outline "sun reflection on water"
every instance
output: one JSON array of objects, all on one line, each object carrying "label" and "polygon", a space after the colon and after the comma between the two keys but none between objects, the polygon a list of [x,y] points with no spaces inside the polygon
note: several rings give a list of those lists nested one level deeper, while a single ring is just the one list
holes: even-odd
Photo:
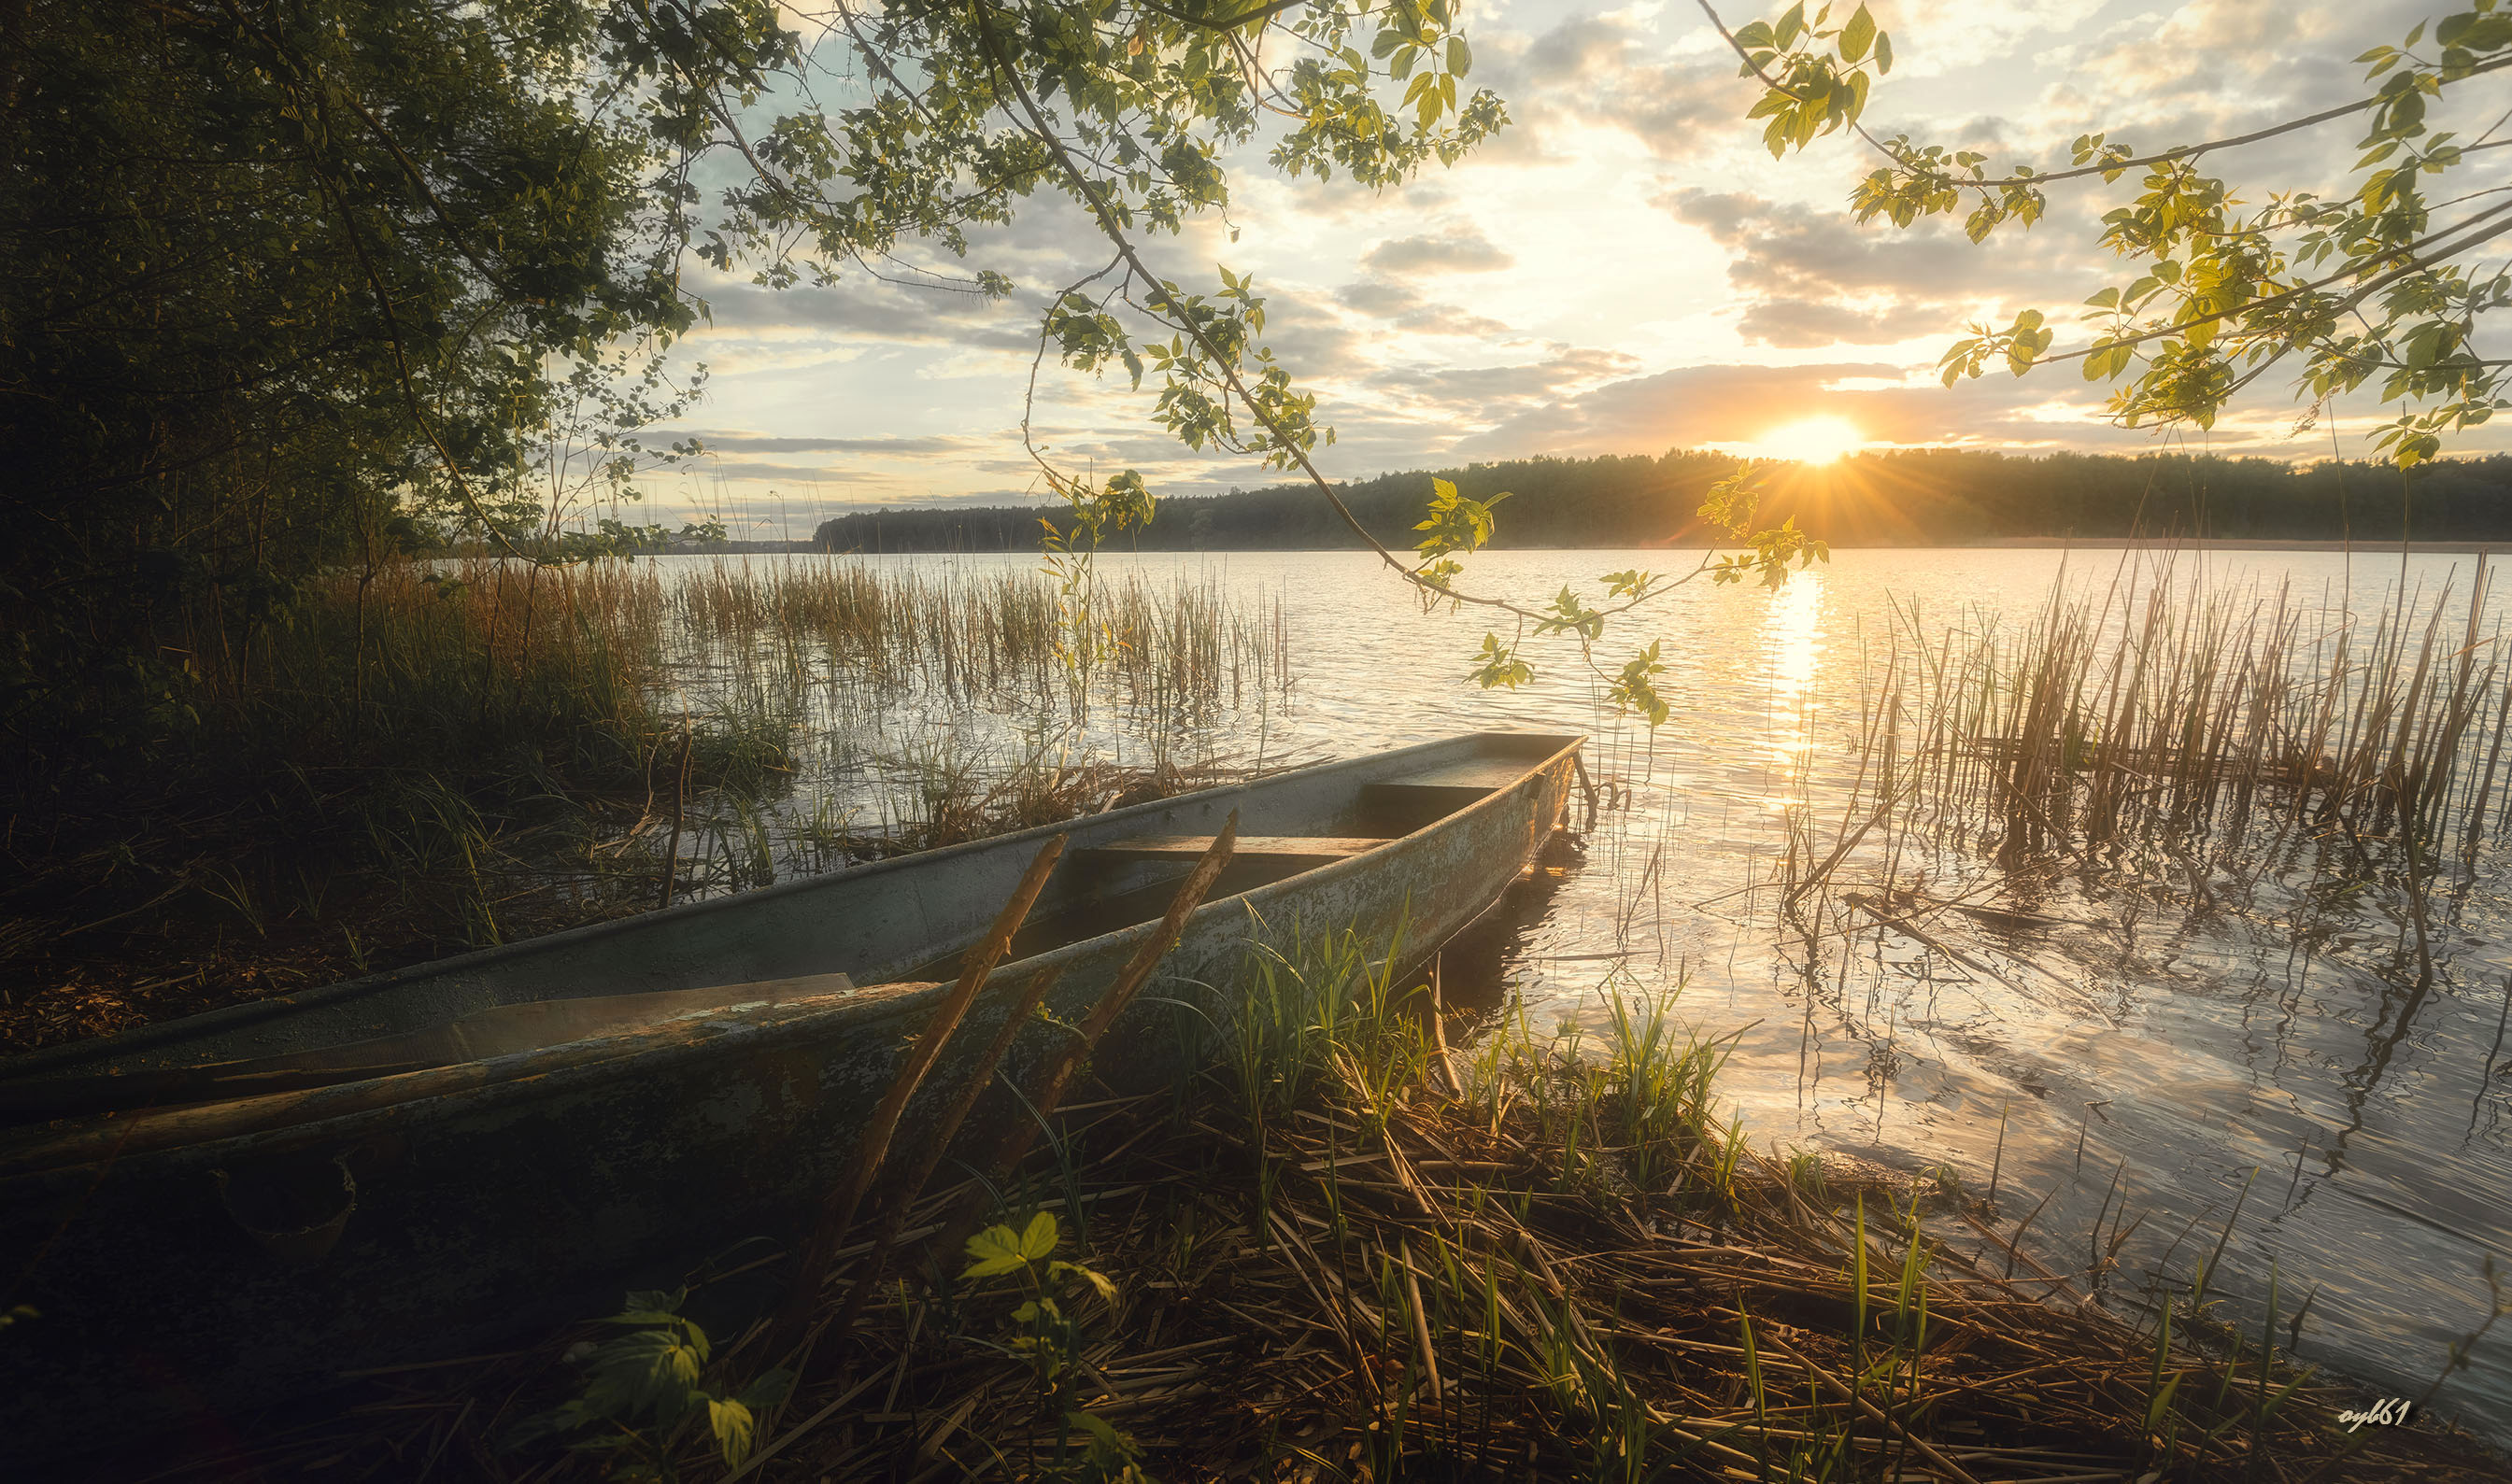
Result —
[{"label": "sun reflection on water", "polygon": [[1769,683],[1769,726],[1772,790],[1765,801],[1772,809],[1786,809],[1799,802],[1805,759],[1813,744],[1813,722],[1819,708],[1814,691],[1823,650],[1824,574],[1810,568],[1793,574],[1785,587],[1771,594],[1764,622],[1763,640]]}]

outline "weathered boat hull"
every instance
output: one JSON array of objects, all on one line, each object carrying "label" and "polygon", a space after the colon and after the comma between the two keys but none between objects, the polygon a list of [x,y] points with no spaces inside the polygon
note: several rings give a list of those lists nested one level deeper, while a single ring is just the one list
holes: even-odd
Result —
[{"label": "weathered boat hull", "polygon": [[[512,1335],[602,1309],[632,1281],[665,1278],[732,1239],[787,1236],[851,1153],[858,1125],[939,990],[929,983],[873,987],[727,1008],[604,1038],[300,1091],[48,1124],[0,1135],[0,1271],[29,1274],[9,1299],[40,1311],[0,1339],[0,1456],[63,1453],[106,1435],[217,1420],[364,1367],[474,1351]],[[0,1084],[20,1086],[213,1059],[294,1052],[524,999],[846,973],[860,983],[913,972],[973,940],[1047,833],[1043,830],[631,919],[28,1058],[0,1068]],[[1355,926],[1368,941],[1434,946],[1492,902],[1560,820],[1578,739],[1492,733],[1116,811],[1066,830],[1075,853],[1133,835],[1214,833],[1236,807],[1244,833],[1324,833],[1353,824],[1373,781],[1420,776],[1461,757],[1511,760],[1517,779],[1382,847],[1211,901],[1193,915],[1147,999],[1193,998],[1236,970],[1255,923]],[[1051,1007],[1078,1019],[1151,929],[1146,922],[1030,955],[997,971],[903,1126],[961,1085],[1019,978],[1059,967]],[[1177,1014],[1148,1002],[1131,1014],[1097,1060],[1114,1080],[1174,1074]],[[1165,866],[1124,865],[1156,889]],[[1044,1042],[1015,1049],[1025,1067]]]}]

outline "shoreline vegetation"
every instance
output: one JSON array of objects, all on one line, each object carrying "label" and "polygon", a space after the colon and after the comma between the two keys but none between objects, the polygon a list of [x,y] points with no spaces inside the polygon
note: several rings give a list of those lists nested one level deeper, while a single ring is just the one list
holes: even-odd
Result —
[{"label": "shoreline vegetation", "polygon": [[[623,1312],[494,1355],[380,1373],[259,1422],[190,1474],[387,1478],[445,1464],[493,1481],[997,1476],[1021,1480],[1492,1478],[2033,1481],[2075,1484],[2501,1478],[2506,1463],[2412,1402],[2413,1426],[2347,1426],[2375,1397],[2298,1365],[2311,1301],[2273,1287],[2255,1314],[2219,1267],[2240,1209],[2142,1274],[2124,1267],[2142,1216],[2107,1209],[2092,1230],[2054,1231],[2013,1165],[1976,1191],[1950,1165],[1915,1172],[1752,1146],[1716,1096],[1725,1041],[1686,1028],[1674,997],[1612,978],[1603,1031],[1451,1019],[1438,981],[1390,971],[1393,949],[1284,923],[1224,991],[1218,1058],[1151,1096],[1090,1089],[1038,1108],[1054,1136],[1006,1181],[879,1186],[863,1226],[895,1237],[840,1249],[810,1315],[826,1348],[769,1353],[787,1260],[757,1238],[693,1264],[682,1293],[623,1295]],[[22,872],[0,913],[12,975],[57,974],[50,990],[7,992],[5,1033],[17,1048],[656,905],[1216,782],[1248,762],[1180,752],[1120,767],[1047,745],[1079,709],[1130,711],[1163,734],[1291,683],[1279,614],[1231,605],[1216,586],[1104,577],[1091,609],[1123,642],[1081,665],[1059,645],[1068,595],[1030,572],[924,574],[836,564],[704,567],[668,587],[649,565],[600,563],[566,571],[412,562],[317,586],[252,648],[197,651],[189,711],[151,744],[168,765],[145,794],[72,795],[38,828],[20,808],[6,837]],[[1891,928],[1960,949],[1958,929],[1913,869],[1932,852],[2027,874],[2070,855],[2146,877],[2342,834],[2364,879],[2426,919],[2435,866],[2480,848],[2512,711],[2512,689],[2451,612],[2303,646],[2283,593],[2216,594],[2194,608],[2166,584],[2051,609],[1955,651],[1897,638],[1851,755],[1862,788],[1835,825],[1800,814],[1765,891],[1820,978],[1819,941]],[[804,733],[875,711],[994,700],[1033,719],[1038,746],[978,756],[805,757]],[[866,819],[794,786],[835,764],[894,784],[895,808]],[[2436,1367],[2436,1388],[2508,1310],[2495,1287]],[[2174,640],[2130,672],[2101,660],[2115,624]],[[947,1151],[898,1149],[894,1165],[931,1172]],[[1037,1117],[995,1109],[972,1137]],[[2476,827],[2443,830],[2463,796]]]},{"label": "shoreline vegetation", "polygon": [[[2292,1363],[2309,1303],[2272,1292],[2262,1322],[2237,1323],[2211,1284],[2239,1212],[2178,1270],[2149,1273],[2125,1315],[2099,1301],[2118,1248],[2098,1230],[2082,1269],[2047,1266],[2022,1240],[2040,1209],[2027,1189],[1970,1191],[1947,1169],[1913,1176],[1808,1154],[1760,1153],[1713,1106],[1725,1042],[1684,1029],[1672,994],[1619,993],[1595,1045],[1571,1027],[1540,1036],[1518,1016],[1450,1034],[1432,977],[1398,976],[1377,946],[1292,925],[1259,940],[1224,999],[1216,1055],[1171,1089],[1046,1106],[1047,1147],[1004,1182],[923,1186],[943,1150],[896,1148],[864,1228],[883,1235],[839,1250],[798,1350],[779,1345],[785,1255],[754,1242],[709,1260],[677,1292],[630,1295],[621,1314],[497,1355],[370,1375],[328,1412],[174,1478],[245,1464],[268,1477],[359,1477],[451,1457],[491,1479],[1238,1479],[1938,1480],[1944,1484],[2495,1479],[2504,1464],[2409,1396],[2412,1426],[2348,1426],[2363,1398]],[[667,1383],[647,1378],[662,1346],[690,1357]]]},{"label": "shoreline vegetation", "polygon": [[[1857,453],[1830,464],[1776,466],[1755,519],[1768,527],[1790,521],[1837,548],[2009,545],[2022,540],[2094,545],[2123,539],[2255,543],[2316,541],[2396,550],[2404,534],[2431,544],[2512,542],[2512,455],[2442,460],[2404,473],[2389,464],[2326,462],[2299,466],[2258,457],[2055,454],[2030,457],[1974,450],[1895,450]],[[1658,457],[1537,458],[1393,474],[1340,485],[1339,492],[1371,534],[1394,549],[1410,548],[1432,478],[1448,479],[1469,498],[1511,495],[1500,509],[1490,549],[1707,547],[1728,543],[1697,514],[1710,486],[1735,470],[1732,455],[1677,449]],[[1138,551],[1362,548],[1307,487],[1281,486],[1163,501],[1126,543]],[[822,523],[807,544],[814,549],[864,554],[1034,549],[1044,519],[1066,527],[1070,519],[1046,507],[933,506],[857,511]]]},{"label": "shoreline vegetation", "polygon": [[[2151,536],[2074,537],[2070,536],[2008,536],[1900,545],[1828,543],[1837,549],[1885,551],[1935,550],[2047,550],[2176,552],[2285,551],[2395,555],[2403,550],[2417,555],[2471,555],[2512,547],[2512,534],[2499,539],[2378,541],[2260,538],[2189,538]],[[812,540],[739,542],[692,542],[638,547],[631,554],[638,557],[753,555],[887,555],[847,549],[832,550]],[[1618,547],[1511,545],[1496,542],[1488,549],[1533,551],[1629,550]],[[896,555],[961,555],[966,548],[935,547],[897,550]],[[1228,547],[1228,551],[1257,552],[1316,550],[1317,548]],[[1017,549],[1001,548],[1006,554],[1019,555]]]},{"label": "shoreline vegetation", "polygon": [[[20,772],[0,786],[0,848],[12,870],[0,889],[0,1054],[98,1035],[710,895],[1205,786],[1267,764],[1196,743],[1230,707],[1259,710],[1291,680],[1276,610],[1224,598],[1215,582],[1112,577],[1078,599],[1032,571],[979,577],[721,564],[667,585],[649,566],[605,561],[550,570],[479,559],[393,562],[310,582],[284,614],[232,644],[214,620],[164,643],[182,661],[175,687],[144,702],[122,736],[58,750],[62,768]],[[1091,709],[1153,739],[1127,759],[1082,745],[1078,720]],[[948,717],[996,712],[1018,723],[981,734],[939,723],[923,735],[881,726],[886,716]],[[1068,667],[1069,617],[1077,603],[1107,652]]]}]

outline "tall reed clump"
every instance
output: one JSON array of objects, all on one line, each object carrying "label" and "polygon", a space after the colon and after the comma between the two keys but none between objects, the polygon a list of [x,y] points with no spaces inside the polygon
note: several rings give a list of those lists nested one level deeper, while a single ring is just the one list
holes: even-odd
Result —
[{"label": "tall reed clump", "polygon": [[658,705],[667,671],[664,592],[651,571],[614,563],[547,569],[476,559],[439,568],[409,563],[383,566],[371,577],[337,573],[313,582],[283,622],[268,626],[231,657],[203,667],[204,750],[223,755],[245,752],[371,766],[422,767],[451,774],[529,776],[554,770],[613,788],[641,775],[645,756],[673,724]]},{"label": "tall reed clump", "polygon": [[[216,625],[186,642],[188,687],[160,710],[144,764],[101,768],[93,787],[10,800],[11,846],[29,867],[0,888],[0,961],[33,990],[0,990],[0,1046],[34,1045],[666,904],[1040,823],[1236,776],[1244,770],[1208,745],[1230,707],[1270,704],[1288,683],[1278,608],[1226,600],[1215,582],[1102,581],[1108,660],[1079,678],[1059,659],[1058,593],[1033,571],[883,570],[842,561],[706,565],[667,574],[653,563],[598,561],[554,567],[472,558],[388,561],[318,576],[250,635]],[[1142,761],[1119,762],[1077,743],[1085,721],[1145,741]]]},{"label": "tall reed clump", "polygon": [[689,633],[713,644],[809,643],[852,686],[872,690],[915,685],[962,704],[1059,702],[1075,712],[1109,703],[1162,719],[1183,719],[1247,703],[1287,683],[1287,645],[1278,605],[1263,598],[1235,604],[1212,577],[1158,582],[1138,571],[1099,575],[1086,622],[1099,632],[1099,661],[1074,664],[1063,597],[1047,577],[1030,569],[885,566],[830,559],[755,566],[719,563],[678,583],[672,599]]},{"label": "tall reed clump", "polygon": [[137,760],[126,758],[93,788],[15,801],[24,871],[0,890],[0,957],[23,988],[0,1002],[0,1044],[30,1045],[349,976],[399,960],[491,944],[653,904],[664,828],[713,790],[760,787],[783,766],[791,715],[728,705],[689,718],[671,703],[674,669],[666,590],[649,569],[610,562],[551,569],[484,560],[435,564],[405,560],[317,576],[249,635],[220,627],[187,644],[187,684]]},{"label": "tall reed clump", "polygon": [[2012,631],[1983,613],[1931,635],[1915,603],[1897,609],[1882,684],[1869,698],[1863,739],[1868,798],[1902,800],[1912,811],[1992,844],[2009,861],[2051,850],[2146,854],[2164,848],[2230,859],[2258,831],[2341,829],[2359,839],[2389,839],[2411,853],[2473,852],[2512,822],[2512,792],[2500,787],[2504,736],[2512,719],[2512,671],[2488,605],[2491,570],[2482,555],[2464,591],[2395,589],[2392,604],[2369,617],[2350,611],[2340,594],[2304,601],[2287,581],[2271,589],[2208,587],[2165,565],[2093,588],[2056,587],[2037,620]]}]

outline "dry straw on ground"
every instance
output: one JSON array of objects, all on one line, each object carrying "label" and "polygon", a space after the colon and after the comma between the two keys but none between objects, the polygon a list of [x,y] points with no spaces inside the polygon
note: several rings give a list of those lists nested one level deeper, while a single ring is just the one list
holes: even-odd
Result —
[{"label": "dry straw on ground", "polygon": [[[2018,1214],[1868,1171],[1763,1159],[1710,1114],[1719,1047],[1684,1034],[1668,999],[1623,996],[1599,1044],[1504,1027],[1469,1055],[1452,1052],[1427,1005],[1347,935],[1292,935],[1284,951],[1258,949],[1227,996],[1231,1029],[1203,1073],[1177,1087],[1065,1107],[1055,1147],[1001,1194],[1011,1230],[1055,1217],[1055,1257],[1107,1274],[1107,1298],[1068,1283],[1060,1351],[1045,1357],[1002,1279],[966,1280],[956,1249],[867,1272],[867,1242],[841,1253],[822,1302],[835,1309],[861,1281],[875,1284],[861,1323],[759,1434],[760,1450],[727,1470],[699,1427],[660,1440],[683,1478],[1617,1479],[2023,1481],[2497,1479],[2504,1464],[2426,1419],[2408,1428],[2344,1428],[2339,1395],[2287,1366],[2281,1314],[2236,1335],[2198,1273],[2171,1290],[2176,1318],[2133,1327],[2010,1244]],[[359,1477],[433,1460],[495,1480],[595,1478],[610,1454],[499,1452],[499,1441],[573,1385],[559,1338],[524,1353],[387,1378],[350,1413],[260,1451],[255,1462],[281,1476]],[[928,1238],[980,1192],[963,1186],[917,1193],[901,1210],[905,1240]],[[761,1327],[718,1354],[726,1384],[765,1367]]]}]

